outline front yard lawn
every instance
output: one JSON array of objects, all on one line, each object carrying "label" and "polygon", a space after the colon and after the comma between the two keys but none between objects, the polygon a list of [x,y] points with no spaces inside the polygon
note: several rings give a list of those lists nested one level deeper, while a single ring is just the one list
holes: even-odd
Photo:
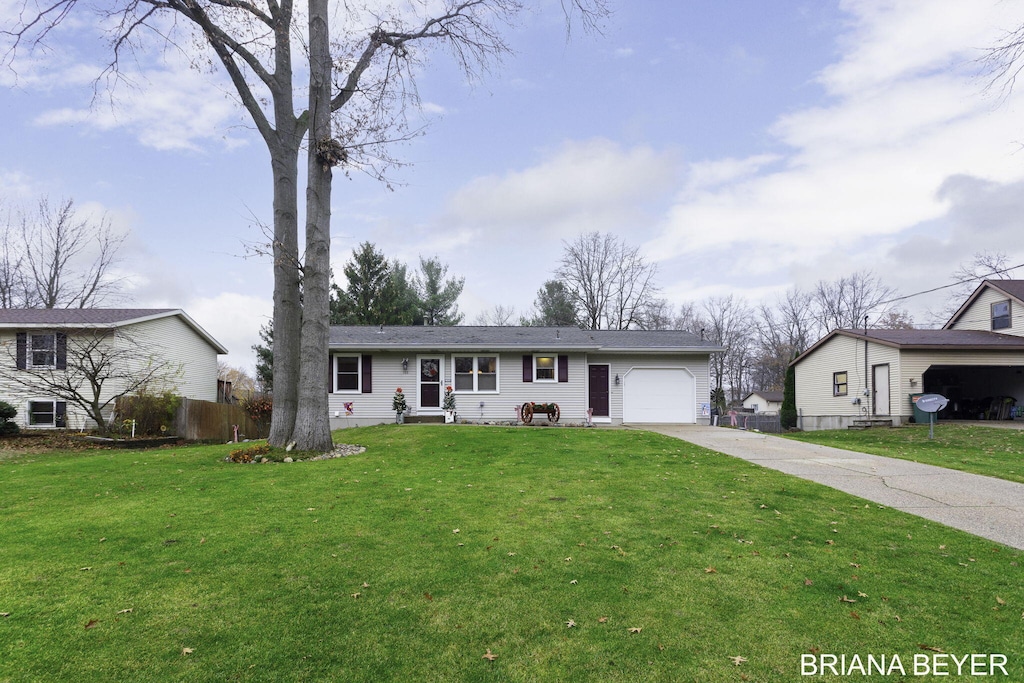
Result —
[{"label": "front yard lawn", "polygon": [[862,430],[829,430],[791,433],[784,436],[802,441],[860,452],[908,460],[1024,483],[1024,430],[967,425],[936,423],[934,430],[934,439],[929,440],[929,427],[925,425],[910,425],[893,429],[877,428]]},{"label": "front yard lawn", "polygon": [[971,535],[660,435],[636,431],[391,425],[336,432],[336,440],[367,446],[364,454],[324,461],[243,465],[222,462],[232,446],[198,446],[149,451],[29,454],[0,462],[0,681],[745,681],[837,680],[835,676],[801,676],[801,656],[844,655],[899,657],[911,680],[915,656],[1004,654],[1010,681],[1024,677],[1024,554]]}]

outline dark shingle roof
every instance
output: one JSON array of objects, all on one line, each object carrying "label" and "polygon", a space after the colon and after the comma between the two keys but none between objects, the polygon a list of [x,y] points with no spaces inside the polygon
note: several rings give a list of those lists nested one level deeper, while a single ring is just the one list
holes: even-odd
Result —
[{"label": "dark shingle roof", "polygon": [[1024,280],[988,280],[987,283],[992,286],[1003,291],[1019,300],[1024,301]]},{"label": "dark shingle roof", "polygon": [[181,309],[168,308],[158,309],[116,309],[94,308],[58,309],[0,309],[0,328],[7,329],[44,328],[48,327],[73,328],[90,328],[113,327],[140,321],[171,316],[178,316],[220,354],[227,354],[228,350],[193,320]]},{"label": "dark shingle roof", "polygon": [[838,335],[867,340],[900,349],[921,350],[937,350],[1020,351],[1024,352],[1024,337],[979,330],[919,329],[903,330],[869,329],[866,335],[863,330],[837,329],[825,336],[794,360],[791,364],[799,363],[827,341]]},{"label": "dark shingle roof", "polygon": [[479,349],[564,350],[669,351],[676,352],[689,350],[705,352],[721,350],[719,346],[690,333],[673,330],[646,331],[640,330],[585,330],[569,327],[561,328],[547,327],[419,326],[332,326],[330,332],[330,348],[422,348],[426,349],[469,348]]},{"label": "dark shingle roof", "polygon": [[73,309],[0,309],[0,325],[111,325],[141,318],[170,313],[179,309],[118,309],[77,308]]},{"label": "dark shingle roof", "polygon": [[768,390],[762,390],[749,393],[748,395],[744,397],[744,401],[752,395],[756,394],[770,402],[782,402],[784,397],[783,392],[782,391]]}]

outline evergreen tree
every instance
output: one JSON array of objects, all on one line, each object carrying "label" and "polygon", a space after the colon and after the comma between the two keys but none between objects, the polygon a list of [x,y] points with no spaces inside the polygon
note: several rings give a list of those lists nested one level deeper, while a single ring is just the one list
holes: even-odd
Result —
[{"label": "evergreen tree", "polygon": [[565,327],[578,325],[578,312],[570,292],[565,283],[559,280],[549,280],[538,290],[534,305],[537,313],[532,324],[540,326],[560,326]]},{"label": "evergreen tree", "polygon": [[795,396],[795,366],[789,365],[786,372],[785,379],[782,406],[780,412],[780,418],[782,429],[788,429],[795,428],[797,424],[797,412]]},{"label": "evergreen tree", "polygon": [[414,277],[413,283],[419,302],[419,308],[424,325],[450,326],[459,325],[465,316],[458,311],[457,300],[463,290],[465,278],[451,279],[445,280],[449,266],[442,264],[437,257],[425,259],[420,257],[420,274]]},{"label": "evergreen tree", "polygon": [[256,344],[251,347],[256,354],[256,366],[255,371],[257,384],[261,391],[271,393],[273,389],[273,331],[272,322],[268,322],[260,327],[259,335],[264,344]]}]

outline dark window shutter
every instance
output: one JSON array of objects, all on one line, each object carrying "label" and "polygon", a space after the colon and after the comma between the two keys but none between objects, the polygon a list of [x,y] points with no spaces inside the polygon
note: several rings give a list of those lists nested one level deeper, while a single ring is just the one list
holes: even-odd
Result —
[{"label": "dark window shutter", "polygon": [[568,375],[569,359],[568,355],[559,355],[557,358],[557,372],[558,376],[557,378],[558,382],[568,382],[569,380]]},{"label": "dark window shutter", "polygon": [[334,369],[334,359],[333,355],[329,353],[328,357],[327,370],[326,376],[327,380],[326,386],[327,388],[327,393],[330,394],[334,392],[334,379],[333,375]]},{"label": "dark window shutter", "polygon": [[56,369],[61,370],[65,370],[67,367],[67,335],[63,333],[56,333]]},{"label": "dark window shutter", "polygon": [[372,393],[372,355],[362,355],[361,359],[362,385],[361,392],[365,394]]},{"label": "dark window shutter", "polygon": [[27,333],[20,332],[16,334],[16,365],[17,369],[24,370],[26,369],[27,350]]},{"label": "dark window shutter", "polygon": [[64,401],[55,401],[55,427],[62,428],[66,427],[66,421],[67,403]]},{"label": "dark window shutter", "polygon": [[523,382],[528,383],[533,381],[533,359],[532,355],[525,355],[522,357],[523,363]]}]

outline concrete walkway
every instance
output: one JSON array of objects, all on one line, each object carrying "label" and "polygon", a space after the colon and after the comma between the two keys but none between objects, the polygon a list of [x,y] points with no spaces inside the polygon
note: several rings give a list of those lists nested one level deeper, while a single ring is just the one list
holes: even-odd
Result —
[{"label": "concrete walkway", "polygon": [[877,503],[923,517],[1019,549],[1024,549],[1024,484],[917,463],[805,443],[759,433],[714,427],[645,425],[641,428],[677,438],[766,467],[823,484]]}]

